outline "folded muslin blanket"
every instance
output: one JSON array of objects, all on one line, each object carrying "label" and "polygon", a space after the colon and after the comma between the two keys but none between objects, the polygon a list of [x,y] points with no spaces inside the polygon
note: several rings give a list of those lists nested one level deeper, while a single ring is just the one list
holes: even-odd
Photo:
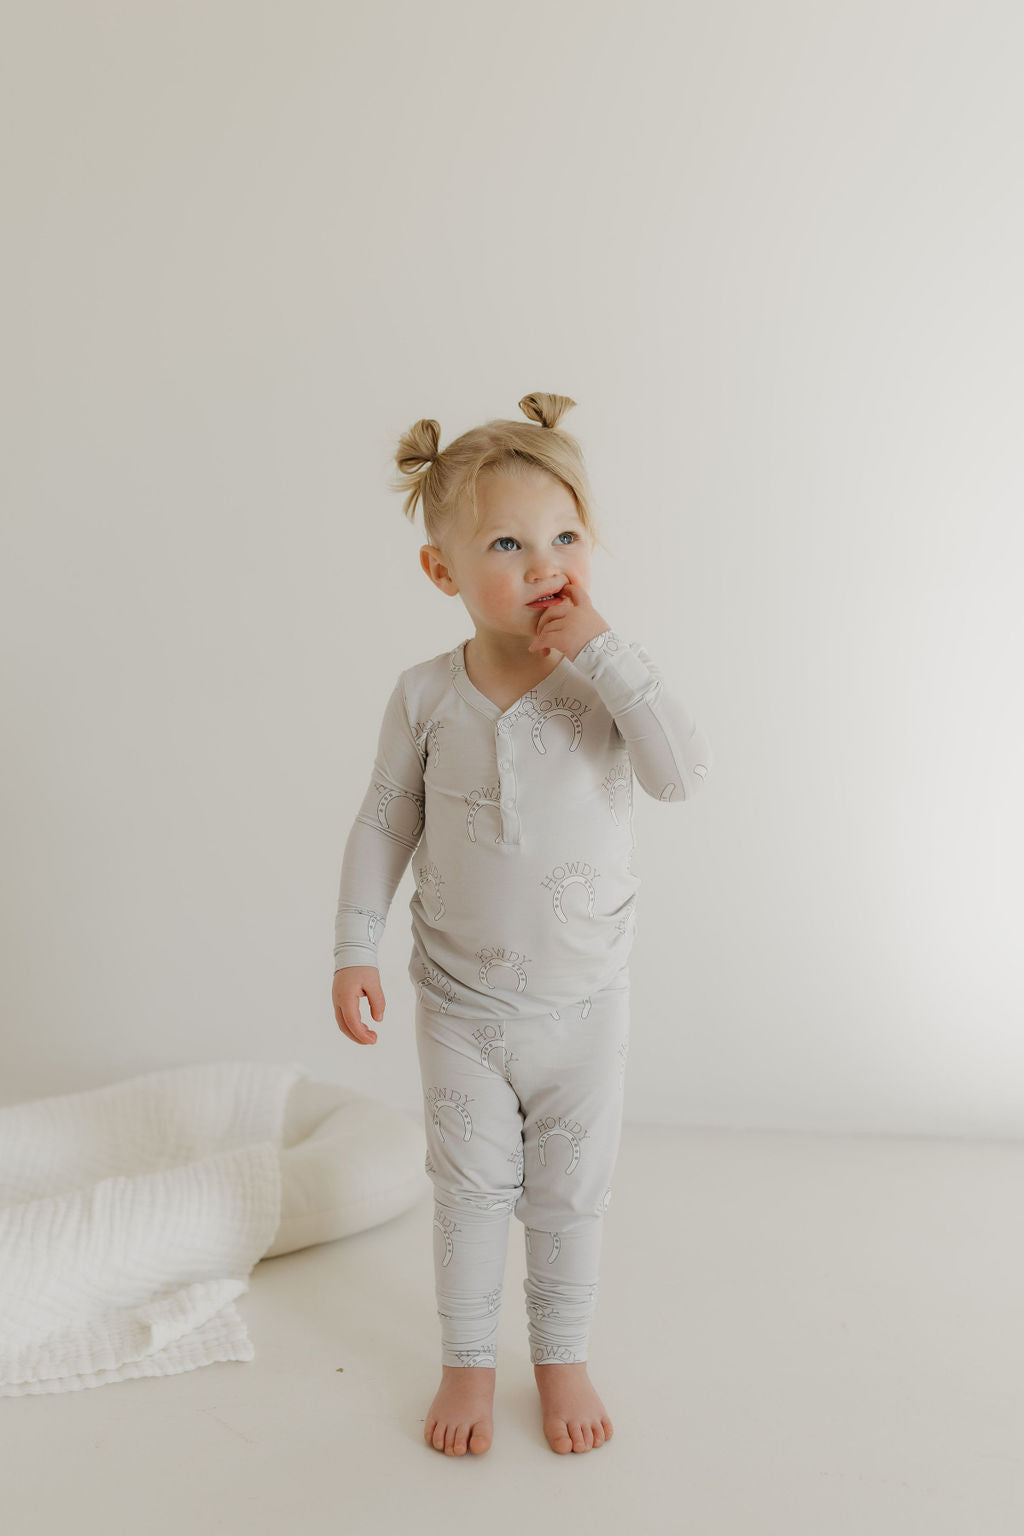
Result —
[{"label": "folded muslin blanket", "polygon": [[104,1087],[0,1108],[0,1396],[76,1390],[135,1377],[173,1374],[218,1361],[250,1360],[255,1352],[233,1300],[248,1289],[248,1275],[275,1238],[281,1211],[281,1136],[286,1102],[295,1083],[309,1075],[301,1065],[227,1061],[158,1071]]}]

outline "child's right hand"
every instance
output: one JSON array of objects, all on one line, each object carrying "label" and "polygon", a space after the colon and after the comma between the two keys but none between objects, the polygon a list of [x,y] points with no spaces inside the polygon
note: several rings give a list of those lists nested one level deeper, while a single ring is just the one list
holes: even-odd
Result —
[{"label": "child's right hand", "polygon": [[370,966],[351,966],[338,969],[333,976],[332,997],[337,1023],[342,1032],[358,1044],[376,1043],[378,1034],[362,1021],[360,1008],[363,995],[367,997],[373,1019],[378,1023],[382,1021],[386,1005],[378,968]]}]

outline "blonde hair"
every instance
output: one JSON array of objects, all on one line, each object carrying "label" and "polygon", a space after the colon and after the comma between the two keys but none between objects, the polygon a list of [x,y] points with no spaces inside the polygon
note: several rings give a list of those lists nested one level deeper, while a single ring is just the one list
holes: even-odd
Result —
[{"label": "blonde hair", "polygon": [[559,480],[573,496],[581,523],[597,544],[603,544],[597,535],[592,506],[593,499],[580,446],[573,436],[558,428],[559,420],[576,402],[564,396],[534,392],[517,403],[533,425],[513,420],[496,419],[465,432],[440,451],[440,424],[434,419],[421,419],[401,437],[394,459],[405,478],[392,484],[393,490],[408,491],[402,512],[413,522],[417,501],[422,501],[423,519],[429,543],[439,548],[454,528],[461,507],[470,508],[476,529],[482,520],[477,495],[477,479],[486,469],[511,477],[539,469]]}]

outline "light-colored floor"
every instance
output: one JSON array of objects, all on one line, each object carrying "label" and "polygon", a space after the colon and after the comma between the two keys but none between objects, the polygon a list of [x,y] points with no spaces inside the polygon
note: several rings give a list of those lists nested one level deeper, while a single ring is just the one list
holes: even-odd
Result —
[{"label": "light-colored floor", "polygon": [[239,1306],[256,1348],[255,1360],[69,1393],[0,1400],[3,1529],[11,1536],[138,1531],[148,1536],[285,1533],[516,1533],[682,1532],[718,1536],[1021,1536],[1024,1518],[1024,1145],[700,1132],[626,1125],[606,1227],[601,1287],[589,1369],[615,1423],[615,1438],[585,1455],[555,1456],[544,1441],[526,1345],[522,1225],[512,1219],[500,1341],[494,1448],[483,1457],[445,1458],[422,1441],[423,1420],[438,1379],[430,1191],[412,1212],[367,1233],[258,1264]]}]

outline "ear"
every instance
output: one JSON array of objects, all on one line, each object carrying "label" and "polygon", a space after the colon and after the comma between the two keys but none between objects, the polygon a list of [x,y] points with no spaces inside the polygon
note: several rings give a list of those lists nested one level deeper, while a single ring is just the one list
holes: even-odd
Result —
[{"label": "ear", "polygon": [[447,595],[457,595],[458,588],[446,564],[443,551],[436,546],[425,545],[420,548],[420,562],[423,569],[434,584]]}]

